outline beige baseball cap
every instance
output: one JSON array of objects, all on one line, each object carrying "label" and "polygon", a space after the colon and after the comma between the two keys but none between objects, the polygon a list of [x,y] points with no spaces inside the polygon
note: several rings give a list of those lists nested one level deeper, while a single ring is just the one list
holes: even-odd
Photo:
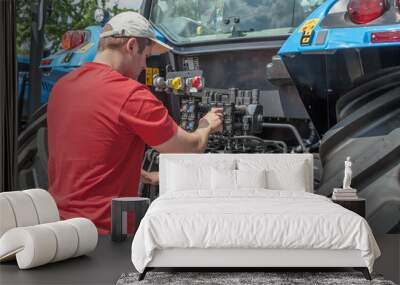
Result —
[{"label": "beige baseball cap", "polygon": [[154,43],[152,48],[151,55],[159,55],[167,52],[172,49],[170,46],[164,43],[157,39],[155,31],[148,20],[138,13],[130,11],[126,12],[123,12],[113,17],[106,23],[111,26],[112,30],[104,32],[100,34],[100,38],[110,37],[115,36],[137,37],[141,37],[150,39]]}]

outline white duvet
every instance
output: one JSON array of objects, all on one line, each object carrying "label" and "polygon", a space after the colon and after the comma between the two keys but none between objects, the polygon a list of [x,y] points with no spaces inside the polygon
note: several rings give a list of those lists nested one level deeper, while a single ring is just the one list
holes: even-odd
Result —
[{"label": "white duvet", "polygon": [[380,251],[373,236],[369,226],[365,219],[354,213],[334,203],[327,198],[319,195],[303,192],[281,191],[261,189],[242,190],[238,191],[218,193],[218,197],[213,193],[187,191],[166,193],[154,201],[143,219],[134,238],[132,246],[132,261],[136,269],[141,273],[152,258],[155,249],[176,248],[270,248],[279,249],[283,248],[296,249],[359,249],[367,267],[372,271],[374,260],[380,255]]}]

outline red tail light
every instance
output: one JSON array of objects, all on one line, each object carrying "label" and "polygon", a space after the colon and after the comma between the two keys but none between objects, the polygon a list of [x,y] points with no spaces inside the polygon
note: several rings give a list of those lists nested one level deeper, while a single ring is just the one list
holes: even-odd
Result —
[{"label": "red tail light", "polygon": [[349,16],[352,21],[357,24],[365,24],[370,22],[378,18],[383,15],[387,8],[387,0],[350,0],[347,8]]},{"label": "red tail light", "polygon": [[62,39],[62,48],[66,50],[69,50],[74,48],[80,45],[84,42],[85,38],[85,36],[84,32],[80,31],[67,31],[69,32],[65,32]]},{"label": "red tail light", "polygon": [[400,42],[400,31],[390,31],[388,32],[375,32],[371,34],[371,42],[374,43],[385,43],[396,42]]},{"label": "red tail light", "polygon": [[400,0],[395,0],[396,6],[396,7],[400,9]]},{"label": "red tail light", "polygon": [[52,59],[45,59],[41,60],[40,66],[41,65],[50,65],[52,63]]}]

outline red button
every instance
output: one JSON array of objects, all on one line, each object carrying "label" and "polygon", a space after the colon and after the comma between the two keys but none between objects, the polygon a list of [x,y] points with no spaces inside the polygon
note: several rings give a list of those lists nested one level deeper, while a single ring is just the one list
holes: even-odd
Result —
[{"label": "red button", "polygon": [[202,85],[202,80],[201,76],[196,76],[192,78],[192,87],[196,88],[197,90],[201,90],[203,86]]}]

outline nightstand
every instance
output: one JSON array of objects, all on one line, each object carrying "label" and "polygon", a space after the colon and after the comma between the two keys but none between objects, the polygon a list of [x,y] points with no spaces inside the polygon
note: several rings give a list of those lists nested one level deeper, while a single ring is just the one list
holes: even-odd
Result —
[{"label": "nightstand", "polygon": [[333,202],[338,204],[345,208],[350,210],[358,214],[364,218],[365,218],[366,206],[366,200],[363,198],[359,198],[357,199],[351,199],[346,200],[342,199],[339,200],[335,199],[331,199]]},{"label": "nightstand", "polygon": [[127,236],[127,212],[135,212],[135,231],[136,231],[150,204],[150,199],[141,197],[121,197],[119,198],[113,198],[111,204],[111,237],[112,241],[122,241],[126,240]]}]

